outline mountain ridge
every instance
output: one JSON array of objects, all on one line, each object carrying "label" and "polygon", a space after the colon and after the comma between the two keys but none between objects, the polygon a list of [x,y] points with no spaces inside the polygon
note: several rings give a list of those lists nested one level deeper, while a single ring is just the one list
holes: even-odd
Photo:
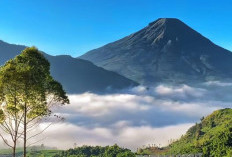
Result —
[{"label": "mountain ridge", "polygon": [[[187,80],[193,80],[205,81],[213,79],[232,78],[232,72],[228,71],[232,64],[232,52],[220,47],[179,20],[174,18],[160,18],[142,29],[130,35],[101,47],[90,51],[79,57],[82,59],[88,60],[99,66],[111,71],[114,71],[126,77],[143,84],[153,84],[157,82],[175,82],[179,83],[183,82],[187,82]],[[224,63],[217,62],[221,59]]]},{"label": "mountain ridge", "polygon": [[[70,94],[75,94],[87,92],[101,93],[108,92],[115,92],[122,89],[137,86],[138,83],[118,74],[114,72],[109,71],[95,65],[89,61],[84,60],[80,59],[74,58],[68,55],[64,55],[52,56],[43,52],[41,52],[49,61],[51,65],[51,73],[54,78],[61,83],[66,91]],[[19,54],[22,50],[26,48],[26,46],[20,45],[10,44],[5,42],[1,40],[0,43],[0,65],[2,65],[8,60],[14,57]]]}]

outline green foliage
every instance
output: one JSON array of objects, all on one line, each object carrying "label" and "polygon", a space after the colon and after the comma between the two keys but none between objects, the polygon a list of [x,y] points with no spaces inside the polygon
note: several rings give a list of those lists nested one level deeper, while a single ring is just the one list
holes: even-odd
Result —
[{"label": "green foliage", "polygon": [[27,154],[28,157],[52,157],[58,153],[62,151],[59,150],[41,150],[37,151],[29,151]]},{"label": "green foliage", "polygon": [[[30,157],[53,157],[54,155],[59,153],[60,152],[62,151],[60,150],[40,150],[34,151],[29,148],[28,151],[27,156]],[[8,155],[12,154],[12,150],[10,149],[3,149],[1,150],[0,148],[0,156]],[[16,149],[16,153],[18,156],[22,156],[23,152],[23,148],[18,148]]]},{"label": "green foliage", "polygon": [[66,151],[62,151],[61,153],[55,155],[54,157],[135,157],[135,154],[133,153],[128,149],[120,148],[119,146],[115,145],[111,146],[102,147],[98,146],[94,147],[89,146],[85,146],[73,149],[70,149]]},{"label": "green foliage", "polygon": [[188,130],[185,136],[184,136],[179,140],[173,143],[169,146],[169,150],[168,154],[184,154],[199,153],[203,153],[204,157],[212,156],[217,157],[229,156],[231,157],[232,151],[232,109],[221,109],[223,110],[218,110],[213,113],[207,117],[201,120],[201,123],[195,125]]},{"label": "green foliage", "polygon": [[54,80],[50,74],[50,65],[47,59],[39,52],[37,48],[32,47],[24,49],[21,54],[10,60],[3,66],[0,69],[0,103],[5,101],[6,105],[6,110],[10,113],[17,114],[25,108],[25,104],[27,104],[27,118],[32,119],[41,116],[45,116],[51,113],[48,103],[48,99],[51,98],[55,102],[59,102],[63,104],[70,103],[60,83]]},{"label": "green foliage", "polygon": [[[0,156],[7,155],[13,154],[12,153],[12,149],[0,149]],[[21,148],[17,148],[16,151],[16,153],[21,153],[22,154],[23,149]]]},{"label": "green foliage", "polygon": [[0,124],[4,122],[5,118],[5,117],[4,113],[2,109],[0,109]]},{"label": "green foliage", "polygon": [[68,104],[69,100],[67,96],[60,83],[53,79],[50,73],[50,64],[46,58],[40,53],[38,49],[34,47],[24,49],[21,54],[10,60],[3,65],[0,69],[0,104],[5,104],[1,106],[4,109],[0,110],[0,124],[5,132],[6,133],[11,135],[13,144],[11,146],[7,140],[3,139],[6,144],[14,150],[16,146],[17,141],[20,137],[19,132],[24,133],[23,136],[25,148],[27,140],[35,136],[27,137],[26,136],[28,132],[26,128],[36,129],[32,127],[36,125],[35,121],[39,122],[43,117],[50,116],[51,112],[51,106],[55,103]]}]

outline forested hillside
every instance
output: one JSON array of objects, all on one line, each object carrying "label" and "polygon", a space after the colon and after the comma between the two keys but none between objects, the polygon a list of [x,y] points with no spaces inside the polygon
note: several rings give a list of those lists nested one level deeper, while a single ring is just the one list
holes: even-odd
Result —
[{"label": "forested hillside", "polygon": [[203,153],[203,156],[206,157],[212,156],[215,157],[231,157],[232,155],[232,109],[222,109],[214,112],[210,115],[205,118],[202,118],[200,123],[197,123],[187,131],[186,135],[185,135],[179,140],[171,144],[169,149],[169,153],[174,154],[184,154],[199,153]]}]

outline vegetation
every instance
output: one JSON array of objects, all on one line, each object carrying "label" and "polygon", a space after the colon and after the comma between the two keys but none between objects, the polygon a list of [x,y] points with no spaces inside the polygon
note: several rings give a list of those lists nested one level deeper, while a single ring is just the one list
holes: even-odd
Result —
[{"label": "vegetation", "polygon": [[215,157],[231,157],[232,155],[232,109],[221,109],[223,110],[218,110],[214,112],[206,118],[202,118],[200,123],[198,123],[189,129],[186,134],[181,139],[177,141],[172,143],[167,149],[168,149],[168,154],[186,154],[203,153],[203,156],[206,157],[212,156]]},{"label": "vegetation", "polygon": [[[49,149],[49,147],[44,147],[44,149],[38,146],[28,148],[27,155],[27,157],[135,157],[135,154],[133,153],[128,149],[120,148],[119,146],[115,145],[111,146],[107,146],[105,147],[97,146],[93,147],[91,146],[84,146],[73,149],[70,149],[66,151],[59,150],[53,149]],[[0,150],[0,156],[3,155],[7,155],[11,154],[12,151],[9,149],[3,149],[5,150]],[[20,157],[23,153],[23,148],[17,148],[16,151],[16,155],[20,155]]]},{"label": "vegetation", "polygon": [[120,148],[119,146],[115,145],[111,146],[105,146],[107,147],[95,146],[96,147],[87,146],[79,147],[74,149],[70,149],[66,151],[63,151],[58,154],[57,154],[53,157],[135,157],[135,154],[133,153],[128,149]]},{"label": "vegetation", "polygon": [[[0,149],[0,156],[3,155],[1,156],[6,155],[11,155],[12,153],[12,149]],[[16,154],[22,154],[23,152],[23,148],[16,148],[16,152],[15,150]]]},{"label": "vegetation", "polygon": [[196,154],[201,153],[203,157],[210,157],[208,156],[217,157],[232,157],[232,109],[226,108],[228,109],[223,109],[215,111],[210,115],[205,118],[201,118],[201,122],[196,124],[187,131],[187,133],[178,140],[170,140],[173,142],[169,146],[160,148],[156,146],[149,146],[142,149],[138,149],[136,154],[143,155],[173,155]]},{"label": "vegetation", "polygon": [[[41,149],[36,150],[34,149],[28,148],[27,153],[27,157],[52,157],[60,152],[62,151],[60,150],[39,150]],[[10,156],[12,154],[12,150],[10,149],[2,149],[4,150],[0,150],[0,156]],[[17,148],[16,151],[16,156],[22,156],[23,154],[23,148]]]},{"label": "vegetation", "polygon": [[[135,157],[135,154],[133,153],[128,149],[120,148],[119,146],[115,145],[111,146],[107,146],[105,147],[97,146],[94,147],[90,146],[84,146],[73,149],[70,149],[65,151],[53,149],[48,149],[50,148],[46,147],[43,149],[42,149],[39,147],[32,147],[28,148],[27,155],[27,157]],[[13,152],[9,149],[3,149],[5,150],[0,150],[0,156],[3,155],[9,155]],[[16,151],[16,155],[22,156],[23,154],[23,148],[17,148]]]},{"label": "vegetation", "polygon": [[147,147],[143,149],[139,148],[136,153],[138,155],[161,155],[167,153],[168,150],[166,148],[162,148],[155,146],[151,146],[153,147]]},{"label": "vegetation", "polygon": [[29,132],[35,129],[38,125],[42,118],[47,117],[51,115],[51,111],[50,109],[53,104],[58,102],[62,104],[70,103],[60,83],[54,80],[50,74],[50,65],[48,61],[44,57],[34,46],[30,48],[26,48],[21,54],[10,60],[3,66],[0,69],[0,104],[3,104],[0,110],[0,125],[3,131],[11,137],[13,144],[10,144],[4,136],[0,134],[5,144],[12,148],[13,152],[12,156],[15,157],[16,143],[22,136],[24,145],[24,157],[26,157],[26,148],[28,147],[27,142],[30,139],[38,135],[38,133],[29,137],[27,136]]},{"label": "vegetation", "polygon": [[60,152],[62,151],[59,150],[41,150],[37,151],[30,151],[27,153],[27,157],[53,157]]}]

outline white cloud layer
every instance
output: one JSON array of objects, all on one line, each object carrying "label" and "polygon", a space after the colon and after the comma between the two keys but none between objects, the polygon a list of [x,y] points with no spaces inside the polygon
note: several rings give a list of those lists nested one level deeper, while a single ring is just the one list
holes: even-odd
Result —
[{"label": "white cloud layer", "polygon": [[97,127],[91,129],[81,126],[70,124],[65,123],[61,124],[58,124],[53,127],[49,128],[49,130],[44,134],[48,137],[46,140],[46,144],[56,146],[59,142],[62,146],[62,148],[68,148],[72,147],[75,142],[80,146],[83,145],[112,145],[116,143],[122,147],[128,147],[134,150],[139,147],[145,145],[150,144],[163,145],[167,145],[169,140],[173,138],[178,138],[185,133],[188,128],[194,124],[189,123],[157,128],[149,126],[130,126],[110,127],[105,128]]},{"label": "white cloud layer", "polygon": [[[117,94],[110,94],[100,95],[91,93],[87,93],[76,95],[69,95],[71,104],[61,107],[54,108],[54,112],[65,117],[65,121],[62,123],[56,123],[49,128],[41,137],[37,137],[35,140],[46,137],[46,139],[41,143],[60,148],[68,148],[73,146],[73,142],[79,145],[111,145],[116,143],[120,145],[134,150],[139,147],[149,144],[163,145],[167,145],[169,139],[176,139],[186,132],[188,128],[196,122],[203,116],[205,116],[220,108],[231,107],[232,98],[231,95],[232,91],[231,87],[231,83],[218,82],[209,82],[194,86],[184,85],[173,86],[161,84],[155,87],[148,88],[141,86],[128,90],[124,90]],[[42,124],[41,127],[45,125],[46,124]]]}]

